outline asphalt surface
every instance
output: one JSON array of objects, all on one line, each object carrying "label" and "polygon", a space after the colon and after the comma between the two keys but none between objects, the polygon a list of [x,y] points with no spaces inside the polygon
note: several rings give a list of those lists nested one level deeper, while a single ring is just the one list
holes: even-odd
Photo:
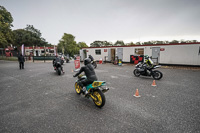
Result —
[{"label": "asphalt surface", "polygon": [[[99,64],[95,70],[99,80],[106,81],[110,90],[105,94],[106,100],[105,106],[100,109],[95,106],[92,100],[76,94],[74,84],[76,80],[73,76],[74,65],[72,61],[64,65],[65,75],[58,76],[53,69],[51,62],[25,62],[25,70],[19,70],[18,62],[0,61],[0,133],[59,133],[57,132],[77,133],[125,133],[200,133],[200,70],[190,70],[163,68],[158,68],[163,74],[162,80],[156,80],[156,87],[151,86],[154,78],[148,77],[135,77],[133,74],[134,65],[129,65],[117,66],[109,63],[105,64]],[[137,88],[139,91],[140,98],[133,97]]]}]

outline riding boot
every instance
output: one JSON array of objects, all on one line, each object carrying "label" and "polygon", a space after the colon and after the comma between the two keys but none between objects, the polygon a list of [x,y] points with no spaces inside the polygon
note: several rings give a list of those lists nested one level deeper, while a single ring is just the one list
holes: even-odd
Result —
[{"label": "riding boot", "polygon": [[64,68],[62,66],[61,69],[64,75],[65,71],[62,69]]},{"label": "riding boot", "polygon": [[83,87],[82,89],[84,94],[87,95],[88,93],[87,89],[85,88],[87,87]]}]

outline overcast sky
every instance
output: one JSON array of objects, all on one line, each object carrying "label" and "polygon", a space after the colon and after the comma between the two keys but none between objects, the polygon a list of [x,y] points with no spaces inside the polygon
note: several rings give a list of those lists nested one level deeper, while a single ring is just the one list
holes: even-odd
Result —
[{"label": "overcast sky", "polygon": [[46,39],[46,41],[52,44],[57,45],[64,34],[67,33],[74,35],[76,42],[84,42],[88,45],[96,40],[113,42],[114,43],[118,40],[122,40],[126,43],[142,41],[161,40],[179,40],[183,39],[188,40],[196,40],[200,41],[200,0],[0,0],[0,5],[4,6],[11,14],[14,20],[13,23],[14,27],[11,29],[16,29],[25,28],[27,24],[32,25],[42,33],[42,37]]}]

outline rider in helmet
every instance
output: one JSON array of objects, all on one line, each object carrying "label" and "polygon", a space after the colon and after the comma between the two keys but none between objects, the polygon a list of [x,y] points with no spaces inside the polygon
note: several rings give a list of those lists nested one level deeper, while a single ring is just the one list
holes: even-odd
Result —
[{"label": "rider in helmet", "polygon": [[146,64],[144,68],[145,73],[149,74],[151,72],[147,71],[152,68],[154,65],[153,66],[153,61],[151,59],[148,55],[143,56],[145,57],[145,63],[143,64]]},{"label": "rider in helmet", "polygon": [[72,76],[74,77],[78,76],[80,73],[85,72],[85,74],[87,78],[83,80],[80,81],[79,84],[83,89],[82,89],[86,96],[88,93],[85,87],[85,86],[92,83],[97,80],[97,76],[96,75],[93,67],[91,63],[91,60],[89,58],[85,58],[87,59],[84,59],[84,65],[86,66],[82,66],[78,73],[77,73],[74,75]]},{"label": "rider in helmet", "polygon": [[147,55],[143,56],[145,57],[145,64],[147,64],[147,66],[151,68],[152,66],[153,68],[153,62],[149,56]]},{"label": "rider in helmet", "polygon": [[[56,55],[54,59],[53,60],[53,66],[55,69],[57,62],[60,62],[60,65],[61,63],[61,58],[60,57]],[[63,69],[62,64],[61,66],[61,70],[64,74],[65,73]]]}]

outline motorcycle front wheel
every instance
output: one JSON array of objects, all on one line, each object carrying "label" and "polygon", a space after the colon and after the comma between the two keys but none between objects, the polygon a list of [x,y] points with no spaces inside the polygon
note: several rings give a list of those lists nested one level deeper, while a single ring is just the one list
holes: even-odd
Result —
[{"label": "motorcycle front wheel", "polygon": [[75,86],[75,90],[78,95],[82,94],[81,93],[82,88],[81,87],[76,81]]},{"label": "motorcycle front wheel", "polygon": [[153,75],[152,75],[155,80],[158,80],[162,78],[163,76],[163,75],[160,71],[156,70],[154,72],[153,70]]},{"label": "motorcycle front wheel", "polygon": [[141,76],[140,75],[140,73],[138,69],[135,69],[133,72],[133,74],[137,77]]},{"label": "motorcycle front wheel", "polygon": [[103,94],[101,90],[98,89],[93,92],[93,97],[95,97],[95,99],[93,99],[94,104],[98,107],[100,108],[104,106],[105,104],[106,99],[105,101],[105,95]]}]

